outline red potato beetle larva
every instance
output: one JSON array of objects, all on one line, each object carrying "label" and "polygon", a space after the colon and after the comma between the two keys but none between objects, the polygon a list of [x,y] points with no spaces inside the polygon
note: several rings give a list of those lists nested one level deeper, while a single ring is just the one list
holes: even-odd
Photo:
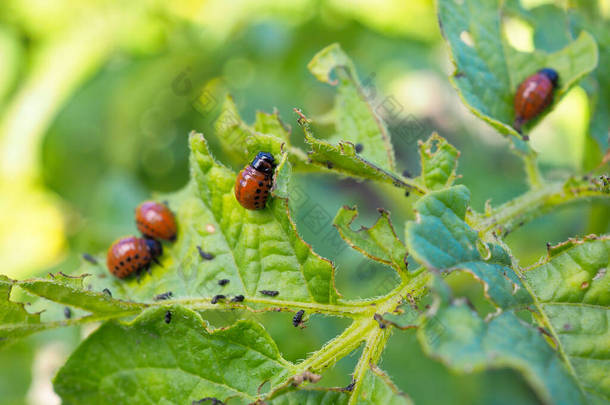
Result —
[{"label": "red potato beetle larva", "polygon": [[152,261],[156,261],[156,258],[162,254],[162,246],[157,240],[130,236],[122,238],[114,242],[109,249],[107,255],[107,266],[110,272],[117,277],[122,279],[127,277],[144,269],[148,269]]},{"label": "red potato beetle larva", "polygon": [[544,68],[525,79],[519,86],[514,99],[515,119],[513,126],[520,134],[524,124],[537,116],[552,103],[555,90],[558,84],[559,76],[555,70],[550,68]]},{"label": "red potato beetle larva", "polygon": [[135,214],[137,227],[144,236],[151,238],[166,240],[175,242],[177,229],[174,215],[170,209],[165,205],[154,201],[145,201],[136,208]]},{"label": "red potato beetle larva", "polygon": [[235,195],[238,202],[245,208],[251,210],[259,210],[264,208],[272,185],[272,177],[276,166],[274,158],[270,153],[264,152],[259,152],[253,160],[251,164],[247,166],[238,174],[235,185]]}]

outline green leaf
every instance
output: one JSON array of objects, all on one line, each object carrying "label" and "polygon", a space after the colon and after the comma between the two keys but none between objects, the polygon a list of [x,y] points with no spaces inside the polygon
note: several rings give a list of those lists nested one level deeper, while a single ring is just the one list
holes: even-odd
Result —
[{"label": "green leaf", "polygon": [[[337,134],[333,137],[339,141],[348,141],[354,144],[359,144],[363,146],[362,156],[382,168],[388,170],[395,170],[395,161],[394,152],[388,131],[382,119],[377,115],[361,90],[361,85],[355,68],[352,62],[339,45],[335,43],[318,52],[307,66],[317,79],[337,87],[337,93],[334,110],[336,128]],[[334,72],[336,79],[330,78]]]},{"label": "green leaf", "polygon": [[484,245],[490,259],[484,260],[476,245],[483,245],[479,239],[477,232],[469,227],[465,220],[470,194],[465,186],[455,186],[450,188],[430,193],[422,198],[415,204],[416,216],[415,221],[409,221],[406,226],[406,246],[413,258],[428,268],[445,272],[458,271],[467,271],[483,284],[485,295],[501,308],[506,308],[525,305],[531,302],[531,298],[512,269],[506,266],[506,258],[501,255],[503,260],[498,259],[497,247]]},{"label": "green leaf", "polygon": [[426,142],[419,142],[419,149],[422,171],[420,179],[424,186],[429,190],[434,190],[451,186],[456,178],[457,162],[459,155],[459,151],[436,133],[434,132]]},{"label": "green leaf", "polygon": [[397,388],[381,370],[376,368],[367,370],[361,389],[359,397],[350,401],[350,397],[349,393],[320,389],[316,390],[308,389],[290,392],[282,395],[270,401],[270,405],[347,405],[348,403],[356,405],[376,405],[380,404],[389,405],[408,405],[412,403],[408,397],[403,393],[399,392]]},{"label": "green leaf", "polygon": [[537,329],[524,323],[511,311],[506,311],[486,322],[470,309],[464,301],[457,299],[452,306],[443,301],[436,310],[427,314],[423,326],[418,329],[418,338],[425,352],[446,364],[449,368],[458,372],[472,372],[492,368],[510,367],[521,372],[540,397],[543,403],[564,404],[586,404],[584,397],[563,363],[545,340]]},{"label": "green leaf", "polygon": [[389,218],[389,213],[381,208],[379,211],[381,215],[375,224],[371,228],[362,227],[358,230],[352,230],[351,225],[358,215],[357,209],[344,206],[338,212],[333,223],[338,230],[342,238],[353,248],[370,258],[393,267],[399,274],[407,272],[407,251],[403,242],[397,236]]},{"label": "green leaf", "polygon": [[[560,83],[555,96],[555,102],[559,101],[568,90],[596,67],[598,56],[596,43],[591,35],[583,31],[578,38],[560,51],[549,53],[537,50],[532,53],[519,52],[511,47],[502,35],[501,18],[501,1],[473,0],[456,1],[452,0],[438,0],[438,17],[442,33],[449,46],[455,66],[455,71],[451,78],[454,85],[467,107],[476,115],[497,129],[501,134],[520,136],[512,126],[514,119],[513,97],[518,85],[527,77],[543,67],[551,67],[559,73]],[[525,126],[528,130],[539,120],[535,120]]]},{"label": "green leaf", "polygon": [[45,329],[45,325],[41,323],[39,314],[31,314],[26,311],[23,304],[14,302],[10,300],[11,291],[15,282],[3,275],[0,275],[0,347],[10,343],[19,338],[35,332],[41,330]]},{"label": "green leaf", "polygon": [[347,142],[340,141],[337,145],[315,138],[311,132],[308,121],[303,116],[299,121],[303,129],[306,143],[310,146],[311,150],[308,153],[308,157],[312,164],[329,169],[347,176],[363,179],[373,180],[394,185],[395,186],[413,190],[419,194],[423,194],[426,192],[417,183],[401,177],[390,171],[384,169],[380,166],[367,160],[356,152],[355,145],[351,142]]},{"label": "green leaf", "polygon": [[570,365],[570,369],[586,391],[610,401],[610,382],[607,377],[610,366],[610,276],[608,270],[610,266],[610,236],[596,237],[592,236],[581,240],[570,240],[551,249],[549,256],[541,263],[536,265],[525,273],[525,279],[535,296],[540,310],[566,361]]},{"label": "green leaf", "polygon": [[[214,397],[224,401],[231,397],[233,402],[243,404],[254,401],[260,385],[268,380],[273,385],[281,372],[292,366],[282,358],[273,340],[259,324],[249,321],[240,321],[229,328],[210,331],[205,326],[200,316],[195,312],[179,306],[146,310],[131,323],[108,322],[92,334],[78,347],[58,373],[55,379],[54,388],[65,404],[138,404],[143,403],[188,404],[203,397]],[[171,321],[167,323],[167,311],[171,312]]]},{"label": "green leaf", "polygon": [[[191,182],[178,193],[163,197],[177,216],[178,234],[176,243],[165,245],[160,266],[152,266],[150,275],[144,275],[139,283],[136,279],[119,280],[109,276],[103,261],[96,265],[86,264],[82,271],[95,274],[91,281],[96,292],[108,287],[115,296],[139,302],[149,302],[156,295],[170,290],[175,298],[211,298],[220,293],[229,297],[241,294],[248,299],[263,298],[260,290],[277,290],[280,294],[274,298],[264,297],[279,303],[284,300],[307,302],[332,303],[338,298],[334,285],[334,270],[332,264],[314,253],[298,234],[289,214],[287,200],[281,197],[285,194],[285,185],[290,175],[290,163],[283,157],[275,156],[281,162],[276,171],[278,196],[269,197],[266,209],[255,211],[245,209],[235,200],[234,189],[236,173],[216,162],[210,154],[202,134],[192,133],[190,137],[191,155]],[[197,247],[214,257],[210,260],[202,259]],[[218,285],[219,279],[229,279],[229,284],[223,287]]]},{"label": "green leaf", "polygon": [[106,314],[126,312],[127,314],[140,312],[146,305],[123,301],[110,297],[107,293],[88,290],[83,284],[88,275],[73,277],[59,273],[57,274],[50,274],[48,279],[33,279],[16,282],[20,287],[31,293],[55,302],[75,307],[98,314]]}]

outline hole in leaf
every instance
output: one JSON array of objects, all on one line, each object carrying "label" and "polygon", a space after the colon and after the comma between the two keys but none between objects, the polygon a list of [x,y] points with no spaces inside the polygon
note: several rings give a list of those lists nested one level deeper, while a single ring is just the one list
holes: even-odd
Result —
[{"label": "hole in leaf", "polygon": [[533,28],[528,24],[522,20],[510,17],[505,17],[503,20],[503,32],[509,44],[517,50],[524,52],[534,52],[534,42],[533,38],[534,32]]},{"label": "hole in leaf", "polygon": [[460,34],[460,40],[465,44],[470,47],[473,47],[474,45],[474,41],[471,35],[468,31],[462,31]]}]

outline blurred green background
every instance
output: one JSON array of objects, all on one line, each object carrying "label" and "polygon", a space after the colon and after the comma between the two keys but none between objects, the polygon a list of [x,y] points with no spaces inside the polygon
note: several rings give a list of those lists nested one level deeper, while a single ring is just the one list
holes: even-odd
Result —
[{"label": "blurred green background", "polygon": [[[20,279],[58,270],[72,271],[78,267],[82,253],[103,251],[116,237],[135,232],[132,216],[137,203],[152,194],[180,189],[188,180],[187,135],[192,128],[210,135],[225,93],[232,93],[246,122],[252,122],[256,110],[271,112],[276,106],[283,120],[293,126],[292,143],[304,146],[292,109],[300,106],[314,121],[314,131],[321,137],[331,134],[322,121],[333,101],[333,88],[317,82],[305,67],[315,53],[332,42],[339,42],[355,63],[375,105],[395,105],[396,118],[388,117],[400,169],[418,174],[416,143],[436,130],[460,150],[460,181],[472,190],[474,208],[480,210],[488,199],[497,205],[526,190],[520,159],[508,152],[508,142],[465,110],[447,78],[452,68],[436,22],[433,0],[332,0],[148,1],[72,0],[3,0],[0,6],[0,253],[1,273]],[[292,202],[298,228],[317,252],[337,262],[337,286],[347,299],[380,294],[393,287],[387,271],[335,242],[338,237],[330,222],[341,205],[358,205],[361,212],[358,224],[373,224],[378,206],[390,210],[399,236],[411,215],[412,199],[389,187],[326,176],[297,176],[295,186],[301,192]],[[412,332],[393,335],[382,364],[401,388],[420,404],[471,404],[538,403],[518,374],[505,370],[462,376],[451,374],[443,365],[423,356]],[[0,404],[55,404],[49,379],[87,331],[70,329],[43,333],[0,352]],[[538,151],[544,173],[554,178],[589,167],[592,146],[588,136],[592,108],[587,83],[572,90],[532,134],[532,146]],[[508,242],[525,264],[535,262],[544,252],[546,243],[609,229],[607,206],[579,205],[539,219],[509,235]],[[273,314],[260,317],[288,359],[297,362],[345,327],[341,320],[312,317],[306,330],[294,330],[287,314]],[[535,33],[531,25],[507,16],[504,31],[514,47],[533,50]],[[357,354],[340,361],[319,384],[348,385]],[[522,5],[531,10],[547,9],[565,17],[567,2],[524,1]],[[464,293],[480,300],[480,288],[466,276],[451,281]],[[600,41],[601,67],[609,71],[607,26]],[[601,27],[609,25],[610,1],[599,0]],[[314,226],[307,219],[314,212],[327,219]],[[227,322],[215,314],[208,314],[211,324]],[[227,161],[216,147],[218,157],[237,169],[237,162]],[[568,18],[561,18],[552,24],[571,24]]]}]

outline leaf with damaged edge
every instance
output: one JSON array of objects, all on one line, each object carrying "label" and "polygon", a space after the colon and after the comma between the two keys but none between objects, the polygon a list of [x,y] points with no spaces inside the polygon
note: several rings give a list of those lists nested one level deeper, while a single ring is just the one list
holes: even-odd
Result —
[{"label": "leaf with damaged edge", "polygon": [[537,328],[525,324],[511,311],[506,311],[486,322],[470,309],[464,301],[458,299],[450,306],[445,299],[425,316],[425,320],[417,332],[418,338],[425,352],[431,356],[440,360],[452,370],[469,373],[482,370],[509,367],[521,372],[525,378],[538,394],[544,403],[574,405],[587,403],[583,395],[554,350],[547,343]]},{"label": "leaf with damaged edge", "polygon": [[[531,53],[520,52],[511,47],[502,34],[501,0],[466,0],[459,2],[452,0],[438,0],[438,18],[442,33],[449,46],[455,66],[455,71],[451,79],[464,103],[474,114],[494,127],[502,134],[520,137],[513,127],[514,115],[513,98],[519,84],[528,76],[545,67],[553,68],[559,73],[560,83],[555,96],[555,102],[559,101],[571,87],[596,67],[598,56],[597,45],[591,35],[583,31],[578,38],[560,51],[549,53],[537,50]],[[534,126],[540,119],[536,119],[525,126],[526,132]],[[539,118],[550,112],[550,107]]]},{"label": "leaf with damaged edge", "polygon": [[[360,155],[386,170],[395,170],[395,160],[393,148],[388,131],[381,117],[378,116],[369,103],[364,93],[355,68],[352,62],[339,45],[335,43],[323,49],[315,55],[308,65],[309,69],[318,80],[338,87],[334,110],[336,130],[337,134],[333,137],[338,141],[348,141],[354,144],[360,144],[363,149]],[[337,79],[330,79],[333,72]]]},{"label": "leaf with damaged edge", "polygon": [[[214,397],[224,401],[232,397],[232,403],[246,404],[255,400],[260,385],[266,381],[275,382],[281,372],[291,368],[291,364],[283,359],[274,341],[260,325],[251,321],[240,321],[226,329],[208,330],[200,316],[195,312],[180,306],[148,309],[131,323],[108,322],[92,334],[78,347],[58,373],[53,386],[65,404],[130,404],[151,403],[188,404],[203,397]],[[169,324],[166,311],[171,313]]]},{"label": "leaf with damaged edge", "polygon": [[491,255],[497,247],[487,246],[490,250],[490,260],[485,261],[477,249],[477,244],[481,244],[476,231],[470,228],[464,220],[470,197],[468,189],[461,185],[429,193],[415,204],[416,220],[408,222],[406,226],[406,239],[407,249],[414,259],[428,268],[444,272],[463,271],[469,272],[483,285],[485,293],[497,306],[503,309],[525,305],[531,302],[531,298],[514,271],[496,258],[500,254]]},{"label": "leaf with damaged edge", "polygon": [[0,348],[8,344],[19,338],[26,336],[29,334],[45,329],[44,324],[40,322],[40,315],[27,312],[24,307],[24,304],[11,301],[10,299],[11,291],[16,282],[3,275],[0,275]]},{"label": "leaf with damaged edge", "polygon": [[346,405],[350,403],[357,405],[376,405],[380,404],[389,405],[408,405],[412,404],[409,398],[398,390],[385,374],[379,370],[374,371],[369,369],[366,374],[363,382],[359,397],[351,402],[349,402],[350,398],[348,392],[342,392],[319,389],[313,390],[307,389],[286,393],[276,398],[269,402],[270,405]]},{"label": "leaf with damaged edge", "polygon": [[436,133],[433,133],[426,142],[419,141],[419,151],[422,169],[420,179],[424,186],[429,190],[434,190],[446,187],[451,186],[456,178],[456,174],[459,151]]},{"label": "leaf with damaged edge", "polygon": [[[234,185],[237,174],[216,162],[209,152],[202,134],[192,133],[190,137],[191,155],[191,181],[182,191],[164,197],[177,215],[178,233],[176,243],[164,245],[165,252],[160,258],[162,266],[153,265],[151,275],[144,274],[140,282],[135,279],[119,280],[109,276],[103,260],[97,265],[86,264],[82,271],[95,274],[90,281],[96,292],[108,287],[116,297],[141,302],[150,302],[155,295],[172,290],[174,298],[211,298],[220,293],[227,296],[261,297],[259,290],[277,290],[280,294],[273,298],[280,306],[282,300],[327,303],[333,303],[338,296],[334,286],[334,268],[330,262],[315,254],[299,236],[289,214],[287,200],[281,197],[286,195],[284,188],[289,178],[290,163],[279,155],[274,155],[280,163],[276,171],[278,193],[270,198],[265,209],[256,211],[243,209],[234,197]],[[230,280],[229,284],[221,288],[216,282],[221,279]],[[211,256],[209,260],[201,257],[197,247]]]},{"label": "leaf with damaged edge", "polygon": [[610,236],[590,237],[584,239],[568,241],[550,249],[550,255],[543,261],[525,272],[525,280],[536,297],[539,309],[549,324],[549,330],[558,343],[572,372],[585,390],[592,395],[601,397],[610,402],[610,382],[608,378],[610,367],[610,274]]},{"label": "leaf with damaged edge", "polygon": [[373,226],[369,228],[362,227],[358,230],[352,230],[351,225],[358,215],[357,209],[344,206],[338,212],[333,222],[333,224],[338,230],[342,238],[353,248],[370,258],[388,265],[392,267],[400,274],[407,272],[407,251],[405,245],[397,236],[389,218],[389,213],[381,208],[379,211],[381,215]]}]

